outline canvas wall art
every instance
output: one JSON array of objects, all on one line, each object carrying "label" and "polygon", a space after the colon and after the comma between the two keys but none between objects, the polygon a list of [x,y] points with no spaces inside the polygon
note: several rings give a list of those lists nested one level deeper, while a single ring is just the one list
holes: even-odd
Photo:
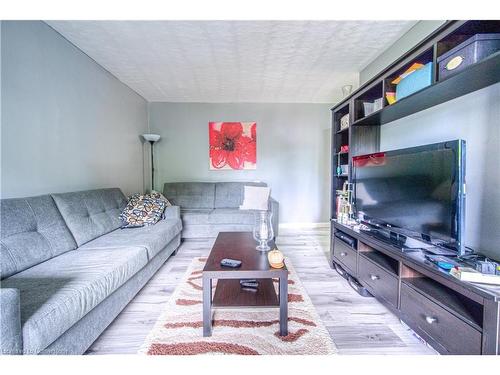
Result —
[{"label": "canvas wall art", "polygon": [[247,170],[256,169],[257,131],[257,126],[256,122],[209,122],[209,158],[211,170]]}]

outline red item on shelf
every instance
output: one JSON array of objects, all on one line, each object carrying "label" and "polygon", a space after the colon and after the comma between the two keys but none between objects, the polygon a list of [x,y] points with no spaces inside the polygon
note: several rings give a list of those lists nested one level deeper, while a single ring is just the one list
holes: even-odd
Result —
[{"label": "red item on shelf", "polygon": [[344,145],[340,147],[340,152],[343,153],[347,153],[349,151],[349,147],[348,145]]},{"label": "red item on shelf", "polygon": [[378,153],[373,153],[373,154],[357,156],[353,157],[353,165],[356,167],[366,166],[370,166],[385,165],[386,161],[386,156],[385,152],[380,152]]}]

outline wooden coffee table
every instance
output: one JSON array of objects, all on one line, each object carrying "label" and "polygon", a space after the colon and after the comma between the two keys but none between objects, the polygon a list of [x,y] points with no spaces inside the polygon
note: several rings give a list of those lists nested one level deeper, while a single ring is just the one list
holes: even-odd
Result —
[{"label": "wooden coffee table", "polygon": [[[280,269],[274,269],[269,264],[266,252],[261,252],[255,249],[257,243],[250,232],[221,232],[216,239],[208,258],[202,274],[203,282],[203,336],[211,336],[212,330],[212,312],[214,308],[274,307],[279,308],[280,335],[285,337],[288,333],[288,272],[286,265]],[[258,279],[260,288],[255,292],[242,290],[239,283],[239,279]],[[225,258],[230,258],[242,261],[242,265],[238,268],[221,267],[220,261]],[[272,278],[279,278],[279,291],[277,296]],[[212,297],[212,279],[218,279],[215,292]],[[270,248],[276,248],[275,244],[271,241]]]}]

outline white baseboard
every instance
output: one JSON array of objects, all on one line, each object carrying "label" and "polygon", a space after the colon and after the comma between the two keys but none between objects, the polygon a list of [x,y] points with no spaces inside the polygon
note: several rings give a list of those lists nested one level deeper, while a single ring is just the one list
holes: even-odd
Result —
[{"label": "white baseboard", "polygon": [[280,223],[279,226],[280,229],[291,229],[310,228],[329,228],[331,223],[327,222],[321,222],[319,223]]}]

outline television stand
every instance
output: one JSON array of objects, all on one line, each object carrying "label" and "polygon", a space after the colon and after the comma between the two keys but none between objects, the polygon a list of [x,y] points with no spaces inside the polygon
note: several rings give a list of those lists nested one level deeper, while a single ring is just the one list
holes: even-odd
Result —
[{"label": "television stand", "polygon": [[435,246],[431,246],[433,247],[425,248],[424,250],[435,255],[439,255],[453,257],[457,257],[457,252],[441,247]]},{"label": "television stand", "polygon": [[394,232],[390,231],[380,230],[382,229],[369,228],[371,229],[361,229],[360,231],[367,234],[367,235],[372,236],[380,240],[388,243],[395,247],[400,248],[402,251],[404,248],[404,244],[407,238],[398,234]]},{"label": "television stand", "polygon": [[457,252],[440,246],[430,245],[398,233],[393,231],[374,228],[367,229],[362,229],[359,231],[377,239],[385,242],[399,249],[403,252],[424,251],[437,255],[456,257],[457,256]]},{"label": "television stand", "polygon": [[[430,248],[414,249],[410,252],[403,251],[399,242],[394,244],[387,240],[387,236],[370,231],[364,231],[332,221],[331,265],[338,265],[359,284],[358,290],[365,289],[382,303],[436,350],[443,354],[500,354],[500,287],[469,283],[455,278],[425,257]],[[453,262],[463,264],[460,259],[454,258]],[[408,248],[414,248],[412,243]],[[347,242],[342,239],[347,238]]]}]

